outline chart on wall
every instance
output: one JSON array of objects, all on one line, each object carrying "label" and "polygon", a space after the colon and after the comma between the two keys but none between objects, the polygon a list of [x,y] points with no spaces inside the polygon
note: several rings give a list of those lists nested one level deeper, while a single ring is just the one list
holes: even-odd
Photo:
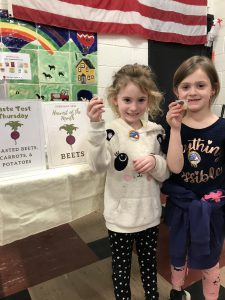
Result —
[{"label": "chart on wall", "polygon": [[1,80],[14,79],[19,79],[30,80],[31,78],[30,60],[30,56],[28,54],[0,52],[0,78]]},{"label": "chart on wall", "polygon": [[97,34],[89,32],[78,32],[70,30],[37,24],[9,18],[6,10],[0,10],[0,37],[1,41],[0,46],[0,51],[9,54],[25,55],[30,64],[30,78],[11,77],[8,81],[9,98],[12,100],[27,99],[40,99],[43,101],[86,101],[91,99],[93,95],[97,93],[98,70],[97,69]]}]

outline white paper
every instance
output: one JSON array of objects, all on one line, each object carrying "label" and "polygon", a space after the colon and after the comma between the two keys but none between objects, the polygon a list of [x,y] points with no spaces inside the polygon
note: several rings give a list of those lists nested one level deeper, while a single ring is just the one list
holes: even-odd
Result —
[{"label": "white paper", "polygon": [[5,100],[0,102],[0,131],[1,135],[0,142],[0,176],[7,175],[11,176],[17,174],[18,172],[31,171],[38,170],[46,168],[44,146],[44,140],[43,125],[41,112],[41,102],[37,101],[33,101],[21,100],[17,101]]},{"label": "white paper", "polygon": [[71,102],[57,102],[43,102],[43,117],[44,121],[47,150],[48,163],[50,168],[57,167],[62,165],[81,164],[86,163],[86,141],[89,128],[89,119],[86,114],[87,102],[81,102],[77,101]]},{"label": "white paper", "polygon": [[30,55],[28,54],[22,53],[4,52],[0,52],[0,79],[14,79],[27,80],[31,80],[31,74]]}]

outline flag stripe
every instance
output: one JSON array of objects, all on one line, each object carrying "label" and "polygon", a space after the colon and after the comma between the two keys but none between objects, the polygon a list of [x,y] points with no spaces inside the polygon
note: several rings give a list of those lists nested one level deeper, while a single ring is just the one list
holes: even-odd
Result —
[{"label": "flag stripe", "polygon": [[166,10],[173,10],[178,12],[179,10],[181,13],[181,9],[187,9],[187,13],[191,10],[195,11],[194,14],[198,14],[203,13],[207,7],[207,1],[205,0],[176,0],[137,0],[141,3],[147,5],[145,6],[161,7],[161,9]]},{"label": "flag stripe", "polygon": [[60,2],[73,4],[74,5],[82,5],[94,8],[101,9],[111,10],[132,11],[137,11],[143,10],[149,8],[158,8],[167,12],[169,11],[173,11],[181,13],[186,13],[190,15],[192,10],[193,11],[192,15],[200,15],[204,14],[205,10],[206,2],[202,0],[199,0],[200,3],[198,5],[196,0],[193,6],[193,0],[189,0],[190,4],[183,2],[184,0],[178,2],[169,0],[165,1],[165,0],[126,0],[121,1],[103,0],[96,1],[90,0],[83,0],[59,0]]},{"label": "flag stripe", "polygon": [[[142,5],[140,2],[127,0],[121,1],[99,1],[101,2],[90,0],[85,0],[85,6],[91,7],[97,9],[97,14],[99,9],[110,10],[118,10],[118,14],[120,11],[129,12],[133,11],[138,12],[143,16],[154,19],[159,19],[162,21],[167,21],[181,23],[188,25],[205,25],[205,16],[203,15],[204,9],[202,8],[192,12],[196,14],[194,15],[186,15],[187,7],[186,5],[181,5],[178,7],[173,6],[169,9],[177,9],[177,11],[171,11],[167,10],[165,14],[161,7],[164,5],[159,5],[159,1],[154,3],[155,7],[151,7],[147,5]],[[70,3],[83,6],[84,0],[59,0],[62,2]],[[190,14],[190,8],[188,13]]]},{"label": "flag stripe", "polygon": [[[40,0],[11,0],[12,4],[13,16],[16,18],[43,24],[67,28],[74,30],[89,31],[107,34],[137,35],[144,38],[160,41],[173,42],[187,44],[204,44],[206,41],[207,22],[206,13],[206,7],[202,5],[195,7],[176,1],[167,0],[171,5],[169,10],[164,11],[166,5],[162,6],[165,0],[138,0],[112,1],[105,0],[95,1],[91,0],[85,1],[85,6],[83,0],[50,0],[46,1]],[[206,0],[202,0],[202,4]],[[189,15],[187,13],[189,7]],[[155,6],[148,6],[153,4]]]},{"label": "flag stripe", "polygon": [[[188,25],[201,25],[205,26],[205,16],[201,16],[185,15],[179,13],[173,12],[168,11],[166,14],[160,10],[155,8],[151,8],[151,12],[149,14],[149,18],[156,19],[167,22],[167,21],[172,22]],[[143,13],[142,15],[147,15]]]},{"label": "flag stripe", "polygon": [[[194,0],[194,5],[205,6],[207,6],[208,2],[208,0]],[[179,0],[177,1],[185,4],[193,5],[193,0]],[[176,0],[173,1],[176,2]]]}]

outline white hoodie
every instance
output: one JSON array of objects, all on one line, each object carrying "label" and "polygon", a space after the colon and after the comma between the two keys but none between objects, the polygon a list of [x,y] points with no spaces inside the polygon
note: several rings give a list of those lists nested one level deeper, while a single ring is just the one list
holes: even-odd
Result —
[{"label": "white hoodie", "polygon": [[[161,212],[160,191],[160,183],[169,177],[166,161],[161,151],[160,144],[160,140],[162,140],[164,132],[162,126],[152,122],[146,122],[141,129],[135,130],[139,135],[139,139],[131,138],[130,131],[135,131],[124,121],[119,118],[106,125],[104,121],[98,122],[91,122],[91,129],[89,133],[88,162],[93,172],[102,172],[106,171],[106,176],[104,198],[104,215],[106,222],[106,227],[110,230],[117,232],[127,233],[138,232],[157,225],[160,223]],[[156,160],[156,166],[151,172],[141,175],[134,171],[133,165],[133,161],[145,155],[154,155]]]}]

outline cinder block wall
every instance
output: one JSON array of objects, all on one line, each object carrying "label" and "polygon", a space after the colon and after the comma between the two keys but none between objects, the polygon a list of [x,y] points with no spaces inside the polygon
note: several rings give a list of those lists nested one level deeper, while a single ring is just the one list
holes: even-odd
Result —
[{"label": "cinder block wall", "polygon": [[99,80],[98,84],[99,90],[99,94],[104,97],[104,91],[107,86],[111,84],[111,80],[113,73],[119,69],[123,65],[136,62],[143,64],[148,64],[148,44],[147,40],[129,37],[119,36],[98,35],[98,62]]}]

